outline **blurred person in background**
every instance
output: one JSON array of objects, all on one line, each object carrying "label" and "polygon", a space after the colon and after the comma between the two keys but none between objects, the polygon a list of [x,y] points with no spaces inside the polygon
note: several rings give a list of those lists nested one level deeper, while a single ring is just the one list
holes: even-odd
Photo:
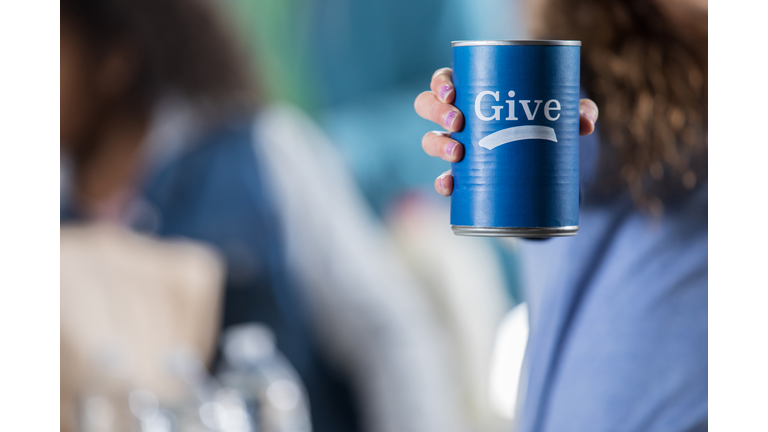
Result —
[{"label": "blurred person in background", "polygon": [[[545,0],[529,3],[529,24],[535,38],[582,40],[582,87],[587,98],[581,102],[581,133],[580,171],[582,188],[579,234],[573,238],[525,242],[521,249],[523,286],[530,311],[530,336],[526,354],[518,431],[700,431],[708,429],[707,338],[708,243],[707,154],[707,1],[692,0],[660,1],[642,0]],[[442,126],[447,113],[455,111],[450,69],[439,69],[432,78],[431,91],[420,94],[414,103],[417,113]],[[453,162],[462,159],[463,147],[450,139],[446,132],[427,133],[421,142],[427,154]],[[435,189],[445,197],[452,193],[453,181],[449,170],[435,181]],[[461,130],[464,117],[459,113],[449,131]],[[592,135],[600,106],[598,129]]]},{"label": "blurred person in background", "polygon": [[[431,193],[431,172],[439,172],[445,162],[428,156],[411,144],[422,136],[430,122],[412,115],[413,93],[422,88],[424,76],[450,61],[450,40],[472,38],[521,37],[515,13],[516,0],[405,0],[340,2],[336,0],[289,0],[278,2],[258,0],[228,0],[255,56],[254,66],[266,89],[264,97],[288,101],[305,109],[327,133],[352,172],[357,183],[376,213],[382,217],[401,255],[438,311],[441,326],[448,331],[451,363],[455,364],[450,385],[462,400],[461,408],[473,431],[507,430],[514,404],[509,402],[509,395],[514,396],[516,385],[506,385],[503,399],[490,394],[489,377],[496,330],[508,308],[520,301],[514,248],[492,239],[457,239],[447,225],[433,226],[431,221],[448,213],[447,202]],[[382,124],[397,124],[385,133],[370,134]]]},{"label": "blurred person in background", "polygon": [[102,220],[161,238],[185,237],[210,244],[225,258],[226,280],[221,327],[256,321],[267,324],[275,333],[278,347],[298,371],[307,388],[314,431],[354,431],[461,430],[456,397],[450,388],[440,326],[434,324],[432,306],[402,265],[322,133],[298,111],[289,107],[261,106],[243,57],[212,2],[201,0],[61,0],[61,109],[62,188],[60,217],[62,225]]}]

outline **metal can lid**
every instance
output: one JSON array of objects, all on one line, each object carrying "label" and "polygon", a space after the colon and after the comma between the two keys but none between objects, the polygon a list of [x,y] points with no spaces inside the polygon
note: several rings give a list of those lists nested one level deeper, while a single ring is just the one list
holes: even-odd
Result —
[{"label": "metal can lid", "polygon": [[581,41],[569,40],[477,40],[475,41],[470,40],[466,41],[451,41],[451,47],[466,46],[503,46],[507,45],[550,46],[581,46]]}]

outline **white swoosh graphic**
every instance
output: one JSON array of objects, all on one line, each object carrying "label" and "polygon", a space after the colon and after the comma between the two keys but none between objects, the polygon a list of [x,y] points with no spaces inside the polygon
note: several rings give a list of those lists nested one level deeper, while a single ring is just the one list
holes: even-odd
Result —
[{"label": "white swoosh graphic", "polygon": [[498,131],[487,136],[480,140],[478,144],[482,147],[490,150],[501,145],[520,140],[531,139],[536,139],[547,140],[557,142],[557,138],[553,128],[544,126],[519,126],[512,127]]}]

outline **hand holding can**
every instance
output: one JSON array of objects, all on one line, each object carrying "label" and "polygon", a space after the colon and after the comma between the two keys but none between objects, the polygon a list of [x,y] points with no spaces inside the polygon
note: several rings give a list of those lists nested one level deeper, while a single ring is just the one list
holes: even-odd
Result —
[{"label": "hand holding can", "polygon": [[434,184],[438,192],[447,196],[453,192],[451,217],[454,233],[462,235],[549,237],[575,234],[578,227],[578,136],[592,133],[598,113],[597,106],[588,99],[578,100],[579,43],[574,41],[471,41],[454,43],[454,69],[440,69],[432,77],[431,92],[424,92],[416,99],[415,107],[418,114],[441,125],[449,132],[429,132],[421,140],[425,152],[453,163],[453,168],[439,177]]}]

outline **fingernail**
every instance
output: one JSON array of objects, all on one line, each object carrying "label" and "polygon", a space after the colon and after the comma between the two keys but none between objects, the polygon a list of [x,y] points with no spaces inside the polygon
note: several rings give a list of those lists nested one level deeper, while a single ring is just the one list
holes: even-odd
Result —
[{"label": "fingernail", "polygon": [[449,156],[453,156],[453,154],[459,142],[453,141],[449,143],[448,143],[445,148],[445,153]]},{"label": "fingernail", "polygon": [[439,97],[444,103],[446,100],[446,98],[452,89],[453,88],[449,85],[443,85],[440,89],[439,93]]},{"label": "fingernail", "polygon": [[447,128],[451,128],[451,126],[457,114],[455,111],[449,111],[445,118],[444,123]]},{"label": "fingernail", "polygon": [[595,120],[593,116],[591,114],[584,111],[582,111],[581,114],[582,115],[588,119],[592,125],[595,125]]},{"label": "fingernail", "polygon": [[443,175],[439,177],[438,182],[441,189],[445,189],[446,188],[444,184],[443,185],[443,180],[445,177],[445,175]]}]

